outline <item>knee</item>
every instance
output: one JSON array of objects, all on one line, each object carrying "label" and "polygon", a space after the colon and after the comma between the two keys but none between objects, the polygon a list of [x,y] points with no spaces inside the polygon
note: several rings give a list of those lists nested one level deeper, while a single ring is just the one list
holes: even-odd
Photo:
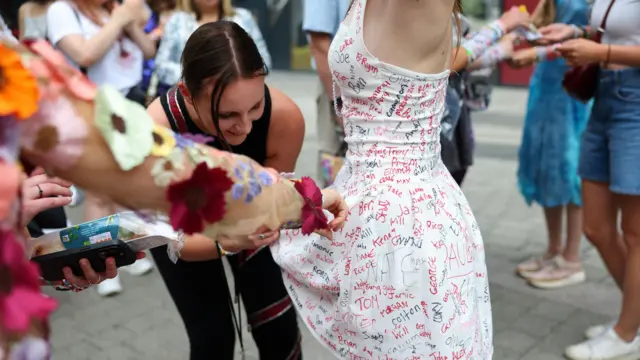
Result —
[{"label": "knee", "polygon": [[623,241],[627,248],[630,249],[640,248],[640,224],[632,224],[628,225],[623,223],[622,225],[623,237]]},{"label": "knee", "polygon": [[596,224],[585,223],[583,226],[583,230],[584,234],[590,243],[595,247],[599,249],[609,246],[615,242],[615,238],[612,238],[612,233],[608,226],[599,226]]}]

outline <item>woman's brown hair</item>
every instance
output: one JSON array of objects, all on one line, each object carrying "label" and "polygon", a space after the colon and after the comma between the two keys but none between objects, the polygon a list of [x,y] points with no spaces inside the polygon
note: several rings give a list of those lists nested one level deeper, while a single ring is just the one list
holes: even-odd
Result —
[{"label": "woman's brown hair", "polygon": [[[177,0],[176,10],[190,13],[194,13],[199,20],[201,15],[194,2],[194,0]],[[226,18],[231,17],[235,15],[235,11],[232,5],[232,0],[219,0],[219,8],[220,18]]]},{"label": "woman's brown hair", "polygon": [[[239,79],[247,79],[267,75],[268,71],[255,43],[248,33],[240,26],[234,22],[222,20],[203,24],[188,39],[182,54],[181,62],[182,68],[182,79],[192,99],[201,94],[205,84],[213,78],[215,82],[212,90],[210,110],[212,119],[220,142],[227,151],[231,149],[220,129],[219,122],[219,111],[221,98],[226,87],[231,83]],[[196,112],[200,111],[196,107]]]}]

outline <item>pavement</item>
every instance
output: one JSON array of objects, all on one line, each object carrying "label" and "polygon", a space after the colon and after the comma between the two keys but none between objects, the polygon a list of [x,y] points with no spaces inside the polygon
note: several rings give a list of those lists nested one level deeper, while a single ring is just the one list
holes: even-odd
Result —
[{"label": "pavement", "polygon": [[[605,270],[595,250],[584,242],[582,252],[588,279],[585,283],[560,290],[538,290],[527,286],[525,282],[514,275],[514,268],[517,263],[544,249],[546,240],[542,211],[537,207],[527,207],[518,192],[516,182],[517,157],[527,93],[525,89],[495,88],[491,109],[473,115],[477,141],[476,160],[468,175],[463,188],[479,223],[485,241],[493,307],[495,342],[495,360],[560,360],[565,347],[582,340],[586,327],[612,320],[619,311],[620,294]],[[124,293],[110,298],[100,298],[92,289],[77,294],[46,292],[60,300],[60,308],[52,317],[54,359],[65,360],[177,360],[188,359],[189,349],[183,325],[158,273],[154,272],[142,277],[133,277],[123,272]],[[314,175],[317,150],[315,103],[316,78],[313,74],[276,72],[269,76],[268,82],[291,96],[302,109],[307,125],[306,138],[297,171],[300,175]],[[312,337],[303,326],[303,350],[305,359],[319,360],[332,358]],[[256,349],[244,324],[244,337],[247,348],[245,360],[258,359]],[[72,220],[81,221],[80,208],[69,209]]]}]

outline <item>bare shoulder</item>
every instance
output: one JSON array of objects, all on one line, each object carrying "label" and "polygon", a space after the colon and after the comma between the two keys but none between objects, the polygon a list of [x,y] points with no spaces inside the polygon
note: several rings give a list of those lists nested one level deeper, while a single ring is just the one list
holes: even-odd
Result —
[{"label": "bare shoulder", "polygon": [[297,159],[301,151],[305,133],[305,122],[301,111],[294,101],[282,92],[269,86],[272,102],[271,118],[267,141],[267,157],[265,165],[281,172],[290,172],[294,171]]},{"label": "bare shoulder", "polygon": [[147,112],[152,119],[158,124],[166,127],[170,127],[169,121],[160,101],[160,98],[156,98],[147,108]]},{"label": "bare shoulder", "polygon": [[20,6],[18,10],[19,17],[23,18],[23,17],[27,16],[33,8],[34,4],[28,1],[27,1]]},{"label": "bare shoulder", "polygon": [[304,118],[300,109],[294,101],[281,91],[273,87],[269,86],[272,103],[270,130],[270,134],[275,131],[281,135],[298,135],[298,133],[304,134],[305,125]]}]

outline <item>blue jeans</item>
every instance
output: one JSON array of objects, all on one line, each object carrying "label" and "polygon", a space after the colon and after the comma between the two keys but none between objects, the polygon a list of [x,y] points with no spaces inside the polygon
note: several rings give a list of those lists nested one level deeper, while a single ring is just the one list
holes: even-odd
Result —
[{"label": "blue jeans", "polygon": [[611,191],[618,194],[635,195],[640,195],[640,67],[618,70],[609,70],[603,69],[600,74],[600,79],[590,119],[584,132],[582,138],[579,168],[579,175],[585,180],[608,183]]}]

